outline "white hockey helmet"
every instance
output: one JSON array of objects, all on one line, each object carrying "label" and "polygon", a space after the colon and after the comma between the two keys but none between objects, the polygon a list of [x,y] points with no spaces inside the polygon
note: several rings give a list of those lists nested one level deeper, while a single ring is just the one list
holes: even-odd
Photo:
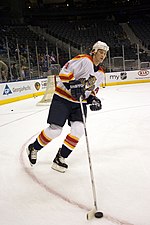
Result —
[{"label": "white hockey helmet", "polygon": [[97,50],[101,49],[106,51],[107,53],[109,50],[109,46],[104,42],[98,41],[93,45],[92,49],[92,53],[96,53],[97,51]]}]

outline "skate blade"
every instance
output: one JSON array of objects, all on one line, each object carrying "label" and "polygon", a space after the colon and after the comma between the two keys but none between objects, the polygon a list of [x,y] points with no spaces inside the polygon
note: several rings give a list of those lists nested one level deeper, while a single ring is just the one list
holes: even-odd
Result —
[{"label": "skate blade", "polygon": [[94,218],[96,211],[95,207],[94,209],[93,209],[87,213],[87,220],[90,220]]},{"label": "skate blade", "polygon": [[53,163],[51,167],[52,169],[57,171],[63,173],[66,171],[66,168],[60,166],[55,163]]}]

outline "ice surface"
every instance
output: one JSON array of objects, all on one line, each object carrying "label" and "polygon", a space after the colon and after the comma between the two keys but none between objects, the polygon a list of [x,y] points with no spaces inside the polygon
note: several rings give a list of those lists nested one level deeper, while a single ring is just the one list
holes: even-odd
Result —
[{"label": "ice surface", "polygon": [[82,137],[77,147],[67,160],[69,167],[68,171],[64,174],[59,173],[51,169],[52,161],[57,151],[70,129],[66,124],[63,130],[62,135],[55,139],[40,152],[38,154],[38,162],[35,166],[31,168],[27,158],[25,149],[27,145],[35,139],[39,132],[47,126],[46,121],[49,107],[45,106],[35,106],[41,97],[21,101],[1,106],[0,115],[0,138],[1,142],[0,155],[0,225],[57,225],[61,224],[66,225],[84,225],[88,224],[101,225],[150,225],[150,128],[150,82],[145,84],[123,85],[104,88],[100,89],[99,96],[102,100],[103,109],[96,112],[91,112],[88,108],[87,130],[94,175],[97,197],[98,209],[104,213],[104,218],[87,221],[86,216],[87,212],[93,208],[93,201],[85,137]]}]

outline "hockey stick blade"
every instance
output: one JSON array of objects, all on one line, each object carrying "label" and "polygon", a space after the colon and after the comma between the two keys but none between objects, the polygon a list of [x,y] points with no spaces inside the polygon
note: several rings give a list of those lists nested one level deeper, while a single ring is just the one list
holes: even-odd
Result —
[{"label": "hockey stick blade", "polygon": [[94,218],[96,211],[96,209],[94,207],[92,210],[87,213],[87,220],[90,220]]}]

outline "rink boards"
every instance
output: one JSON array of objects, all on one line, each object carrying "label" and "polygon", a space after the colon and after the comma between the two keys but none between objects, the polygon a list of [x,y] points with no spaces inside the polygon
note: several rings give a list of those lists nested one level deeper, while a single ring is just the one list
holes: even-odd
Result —
[{"label": "rink boards", "polygon": [[[26,81],[19,81],[15,82],[1,83],[0,86],[0,105],[1,105],[21,100],[38,96],[43,95],[45,92],[47,84],[47,78],[43,78],[43,79],[30,80]],[[146,70],[127,71],[115,72],[107,73],[105,74],[105,78],[103,86],[119,85],[124,84],[130,84],[139,83],[150,82],[150,70],[144,69]]]}]

